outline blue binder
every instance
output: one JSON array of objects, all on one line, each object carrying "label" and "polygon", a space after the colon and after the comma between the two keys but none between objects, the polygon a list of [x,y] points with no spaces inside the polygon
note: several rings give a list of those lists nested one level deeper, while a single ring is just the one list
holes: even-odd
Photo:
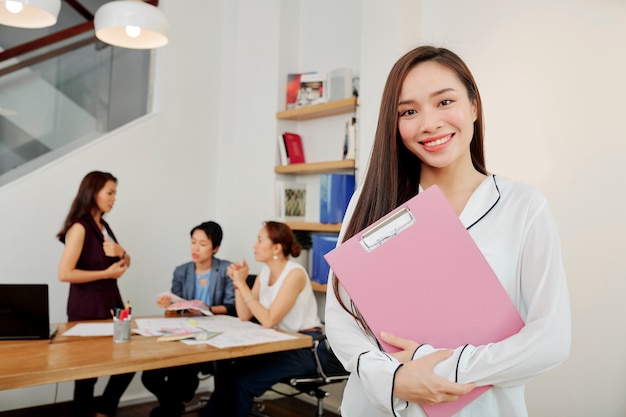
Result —
[{"label": "blue binder", "polygon": [[312,280],[321,284],[326,284],[329,272],[329,265],[323,256],[336,247],[338,238],[338,234],[330,234],[312,233],[312,265],[311,278]]},{"label": "blue binder", "polygon": [[350,199],[355,190],[355,176],[352,174],[322,174],[320,177],[320,223],[341,223]]}]

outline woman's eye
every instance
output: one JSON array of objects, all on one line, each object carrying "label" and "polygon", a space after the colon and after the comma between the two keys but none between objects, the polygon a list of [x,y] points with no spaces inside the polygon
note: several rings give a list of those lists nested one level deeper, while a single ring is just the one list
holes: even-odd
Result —
[{"label": "woman's eye", "polygon": [[412,116],[418,113],[413,109],[407,109],[409,110],[401,111],[400,114],[401,117],[406,116]]},{"label": "woman's eye", "polygon": [[445,106],[449,105],[453,103],[453,101],[449,99],[445,99],[440,102],[440,106]]}]

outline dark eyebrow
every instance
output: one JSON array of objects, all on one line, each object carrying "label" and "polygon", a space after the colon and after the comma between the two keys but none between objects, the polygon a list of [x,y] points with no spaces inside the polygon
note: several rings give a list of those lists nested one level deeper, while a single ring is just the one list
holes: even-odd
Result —
[{"label": "dark eyebrow", "polygon": [[[454,88],[445,88],[434,92],[430,94],[430,97],[435,97],[451,91],[455,91]],[[401,105],[414,103],[414,100],[403,100],[398,103],[398,106],[402,106]]]}]

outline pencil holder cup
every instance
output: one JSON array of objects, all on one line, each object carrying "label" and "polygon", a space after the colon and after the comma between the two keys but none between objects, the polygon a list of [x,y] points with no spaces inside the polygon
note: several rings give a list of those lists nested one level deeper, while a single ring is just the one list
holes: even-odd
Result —
[{"label": "pencil holder cup", "polygon": [[130,342],[131,326],[131,322],[130,318],[121,320],[117,318],[113,318],[113,326],[114,328],[113,339],[115,343]]}]

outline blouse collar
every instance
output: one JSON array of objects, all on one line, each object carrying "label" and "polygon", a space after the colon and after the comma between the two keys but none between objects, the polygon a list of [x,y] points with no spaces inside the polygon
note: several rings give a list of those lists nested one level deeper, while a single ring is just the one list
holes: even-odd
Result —
[{"label": "blouse collar", "polygon": [[[466,205],[461,213],[459,217],[465,228],[469,230],[472,227],[485,217],[498,202],[500,199],[500,191],[498,187],[495,175],[488,175],[481,183],[472,194]],[[419,187],[419,192],[423,191],[421,184]]]},{"label": "blouse collar", "polygon": [[468,230],[476,224],[489,213],[498,202],[501,196],[496,179],[496,175],[491,175],[486,178],[483,181],[472,194],[466,205],[461,213],[459,217],[462,223]]}]

